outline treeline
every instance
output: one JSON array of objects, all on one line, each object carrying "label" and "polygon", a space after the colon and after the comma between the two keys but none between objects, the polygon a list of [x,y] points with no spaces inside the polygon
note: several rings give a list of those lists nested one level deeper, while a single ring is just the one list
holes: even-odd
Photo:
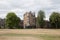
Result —
[{"label": "treeline", "polygon": [[[51,28],[60,28],[60,13],[58,12],[52,12],[52,13],[49,18],[50,29]],[[45,20],[45,15],[44,11],[40,10],[38,13],[37,18],[37,24],[38,24],[40,28],[45,28],[45,22],[44,18]],[[47,26],[47,28],[48,28],[48,27]]]},{"label": "treeline", "polygon": [[[19,29],[24,27],[21,27],[20,22],[21,22],[21,19],[14,12],[10,12],[7,15],[5,19],[5,26],[4,27],[5,29]],[[52,12],[52,14],[50,15],[50,17],[49,17],[49,24],[50,24],[50,28],[60,28],[60,13],[59,12]],[[45,19],[46,17],[45,17],[45,12],[41,10],[38,13],[37,17],[36,17],[36,23],[39,26],[39,28],[46,28],[45,25],[46,25]],[[37,26],[36,26],[37,27]],[[48,27],[47,28],[48,28]]]}]

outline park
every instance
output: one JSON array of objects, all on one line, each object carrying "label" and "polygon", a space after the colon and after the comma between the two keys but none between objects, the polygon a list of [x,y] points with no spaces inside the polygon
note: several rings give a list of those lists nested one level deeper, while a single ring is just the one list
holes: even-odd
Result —
[{"label": "park", "polygon": [[0,40],[60,40],[60,0],[0,0]]},{"label": "park", "polygon": [[0,40],[60,40],[60,29],[0,29]]}]

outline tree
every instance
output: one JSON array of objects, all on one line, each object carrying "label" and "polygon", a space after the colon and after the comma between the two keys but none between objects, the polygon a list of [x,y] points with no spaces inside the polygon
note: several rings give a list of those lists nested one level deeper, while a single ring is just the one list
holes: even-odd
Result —
[{"label": "tree", "polygon": [[60,14],[57,12],[53,12],[50,17],[49,19],[52,26],[52,28],[60,28],[59,25],[60,27]]},{"label": "tree", "polygon": [[37,19],[37,23],[42,29],[43,27],[45,22],[44,21],[45,16],[44,11],[40,10],[38,13]]},{"label": "tree", "polygon": [[5,21],[6,19],[6,27],[11,28],[9,29],[18,28],[20,20],[20,18],[16,16],[17,15],[13,12],[9,12],[7,15]]}]

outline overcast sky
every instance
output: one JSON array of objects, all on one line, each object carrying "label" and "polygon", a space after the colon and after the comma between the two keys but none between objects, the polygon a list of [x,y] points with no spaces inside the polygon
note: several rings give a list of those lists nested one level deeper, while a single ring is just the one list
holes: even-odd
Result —
[{"label": "overcast sky", "polygon": [[0,0],[0,18],[5,18],[8,12],[12,12],[11,11],[16,13],[16,15],[22,19],[23,19],[23,15],[27,10],[27,12],[31,11],[35,12],[36,16],[39,10],[44,10],[46,15],[46,19],[47,21],[50,15],[53,11],[58,11],[59,13],[60,9],[60,0]]}]

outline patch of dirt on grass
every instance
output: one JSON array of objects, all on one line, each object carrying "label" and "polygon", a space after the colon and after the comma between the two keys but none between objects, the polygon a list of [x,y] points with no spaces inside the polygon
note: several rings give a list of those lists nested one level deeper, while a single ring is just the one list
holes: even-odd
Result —
[{"label": "patch of dirt on grass", "polygon": [[13,36],[15,37],[8,36],[10,37],[6,36],[2,36],[1,38],[0,36],[0,40],[41,40],[41,39],[33,37],[27,36],[23,37],[25,36],[21,37],[19,36],[20,37],[15,36],[17,37]]},{"label": "patch of dirt on grass", "polygon": [[[39,35],[39,34],[45,35],[46,36],[46,35],[52,35],[52,36],[60,36],[60,29],[0,29],[0,40],[45,40],[40,38],[40,36],[38,37],[31,36],[29,34],[32,34],[32,35]],[[18,34],[22,34],[21,36],[18,36]],[[14,34],[13,36],[8,36]],[[17,34],[17,36],[15,34]],[[28,35],[27,37],[26,35]],[[27,34],[25,35],[25,34]],[[22,36],[22,35],[24,35]],[[4,34],[5,34],[5,35]],[[8,34],[8,35],[7,35]],[[46,35],[45,34],[46,34]],[[15,35],[15,36],[14,35]]]},{"label": "patch of dirt on grass", "polygon": [[60,35],[60,30],[56,29],[58,30],[52,29],[1,29],[0,32],[0,34],[7,34],[11,33],[16,34],[42,34],[55,35]]}]

